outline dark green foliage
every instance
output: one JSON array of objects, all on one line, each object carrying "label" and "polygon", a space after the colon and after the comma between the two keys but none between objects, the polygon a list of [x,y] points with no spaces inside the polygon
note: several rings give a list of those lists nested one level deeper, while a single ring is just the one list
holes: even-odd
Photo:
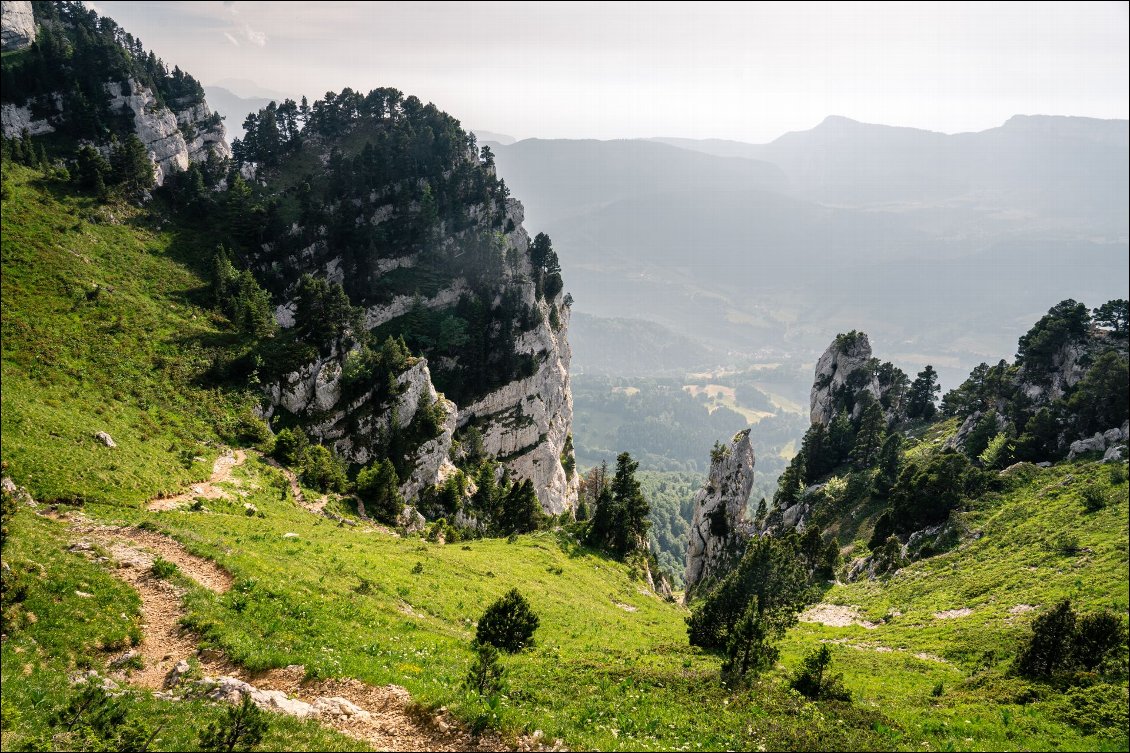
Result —
[{"label": "dark green foliage", "polygon": [[781,635],[780,625],[774,624],[773,616],[764,614],[757,609],[756,597],[750,603],[732,631],[726,649],[726,659],[721,668],[722,679],[729,685],[734,685],[740,682],[749,674],[756,675],[774,666],[780,654],[771,641]]},{"label": "dark green foliage", "polygon": [[827,645],[822,645],[806,656],[800,669],[791,684],[793,688],[809,699],[818,700],[850,701],[851,693],[842,684],[842,674],[832,675],[830,671],[831,651]]},{"label": "dark green foliage", "polygon": [[117,750],[143,753],[149,750],[160,731],[160,727],[154,728],[147,722],[129,713],[130,706],[128,697],[120,694],[113,696],[104,688],[99,677],[91,677],[73,690],[64,707],[57,709],[47,721],[54,732],[49,740],[42,740],[42,749],[38,745],[33,749],[58,750]]},{"label": "dark green foliage", "polygon": [[823,424],[815,423],[810,426],[803,437],[799,454],[803,457],[805,471],[804,484],[814,483],[834,469],[842,459],[833,451],[828,433]]},{"label": "dark green foliage", "polygon": [[526,533],[538,530],[545,517],[532,483],[528,478],[519,483],[512,484],[502,503],[502,514],[499,523],[499,527],[502,533]]},{"label": "dark green foliage", "polygon": [[309,446],[309,440],[300,427],[282,429],[276,434],[272,456],[280,462],[289,466],[298,466]]},{"label": "dark green foliage", "polygon": [[399,481],[394,466],[387,458],[376,462],[359,472],[356,481],[356,492],[363,502],[367,513],[378,520],[390,525],[394,525],[404,508],[404,501],[399,491]]},{"label": "dark green foliage", "polygon": [[1074,340],[1079,340],[1085,337],[1090,323],[1090,315],[1086,306],[1069,298],[1057,304],[1024,335],[1019,340],[1016,360],[1018,365],[1024,365],[1032,377],[1038,378],[1049,373],[1054,366],[1053,359],[1062,346]]},{"label": "dark green foliage", "polygon": [[270,294],[259,285],[249,270],[238,271],[233,267],[223,246],[219,246],[213,260],[211,286],[214,306],[221,310],[241,333],[256,337],[263,337],[273,334],[276,328]]},{"label": "dark green foliage", "polygon": [[977,459],[986,449],[991,441],[1000,432],[1000,425],[995,411],[989,411],[982,416],[967,435],[964,447],[965,455],[971,459]]},{"label": "dark green foliage", "polygon": [[1103,665],[1106,659],[1125,647],[1127,643],[1127,628],[1124,619],[1115,613],[1104,611],[1082,615],[1076,620],[1074,637],[1072,643],[1072,656],[1075,663],[1087,671],[1095,671]]},{"label": "dark green foliage", "polygon": [[891,519],[896,531],[908,533],[943,522],[965,497],[977,491],[982,481],[980,472],[962,455],[954,453],[943,453],[927,457],[907,465],[900,474],[898,481],[891,491]]},{"label": "dark green foliage", "polygon": [[931,365],[927,365],[917,376],[911,384],[907,398],[907,405],[906,414],[908,418],[923,418],[929,420],[933,418],[937,409],[935,403],[937,395],[941,390],[938,380],[938,375]]},{"label": "dark green foliage", "polygon": [[876,463],[884,437],[886,426],[886,420],[881,407],[878,402],[871,402],[863,412],[852,453],[852,458],[858,468],[870,468]]},{"label": "dark green foliage", "polygon": [[1097,671],[1111,658],[1120,652],[1126,653],[1127,631],[1124,619],[1119,615],[1106,611],[1078,616],[1067,598],[1033,620],[1032,634],[1018,654],[1013,667],[1018,674],[1033,678],[1048,678],[1061,673],[1076,670]]},{"label": "dark green foliage", "polygon": [[630,453],[622,453],[618,456],[616,473],[608,486],[597,491],[596,506],[586,539],[590,544],[621,557],[625,556],[634,551],[647,549],[650,507],[635,476],[639,464],[631,459]]},{"label": "dark green foliage", "polygon": [[156,184],[156,175],[154,166],[145,147],[136,134],[131,133],[120,143],[114,145],[111,151],[110,163],[115,184],[120,185],[126,197],[132,199],[139,198]]},{"label": "dark green foliage", "polygon": [[807,601],[809,583],[808,572],[793,537],[782,538],[763,536],[752,540],[737,567],[729,573],[695,606],[687,619],[690,644],[710,649],[725,649],[729,644],[736,626],[752,605],[763,625],[782,631],[795,621],[797,613]]},{"label": "dark green foliage", "polygon": [[878,455],[877,468],[872,487],[875,493],[882,497],[887,497],[897,481],[902,464],[902,435],[897,432],[892,432],[883,443]]},{"label": "dark green foliage", "polygon": [[14,494],[6,488],[0,491],[0,550],[1,552],[8,539],[9,533],[8,527],[9,523],[18,510],[19,504]]},{"label": "dark green foliage", "polygon": [[200,734],[200,746],[205,751],[222,751],[226,753],[253,750],[261,742],[269,727],[269,716],[253,703],[249,694],[244,693],[240,704],[227,708],[221,718],[209,724]]},{"label": "dark green foliage", "polygon": [[295,330],[300,338],[326,353],[341,342],[346,332],[360,332],[360,311],[352,306],[349,299],[341,285],[307,274],[300,278],[294,293],[296,307],[295,320]]},{"label": "dark green foliage", "polygon": [[873,552],[877,552],[893,534],[895,529],[893,518],[890,510],[886,510],[877,518],[874,527],[873,532],[868,544],[868,548]]},{"label": "dark green foliage", "polygon": [[474,641],[472,646],[475,656],[468,673],[464,680],[464,687],[484,697],[495,697],[503,691],[505,670],[500,661],[498,649],[490,643]]},{"label": "dark green foliage", "polygon": [[335,456],[331,450],[320,444],[310,446],[304,451],[301,461],[301,475],[303,482],[312,487],[321,491],[345,491],[348,481],[342,462]]},{"label": "dark green foliage", "polygon": [[1130,391],[1126,388],[1130,380],[1130,363],[1126,355],[1111,350],[1102,354],[1097,358],[1077,385],[1067,404],[1074,417],[1077,434],[1086,435],[1120,425],[1130,417]]},{"label": "dark green foliage", "polygon": [[779,478],[777,490],[774,494],[774,506],[778,509],[784,509],[790,507],[798,502],[805,487],[805,481],[807,477],[806,459],[804,453],[798,453],[791,461]]},{"label": "dark green foliage", "polygon": [[1101,486],[1093,483],[1083,487],[1081,494],[1084,508],[1087,512],[1092,513],[1097,512],[1105,507],[1107,502],[1106,495]]},{"label": "dark green foliage", "polygon": [[1032,634],[1017,656],[1014,667],[1019,674],[1033,678],[1046,677],[1071,667],[1072,661],[1072,646],[1075,634],[1076,616],[1069,599],[1061,601],[1049,611],[1037,616],[1032,625]]},{"label": "dark green foliage", "polygon": [[[873,558],[875,574],[884,574],[896,571],[905,563],[902,546],[897,536],[889,535],[881,546],[874,553]],[[873,536],[872,541],[876,541]]]},{"label": "dark green foliage", "polygon": [[532,644],[532,637],[539,624],[539,618],[532,610],[528,602],[515,587],[490,605],[479,620],[476,632],[476,640],[479,645],[488,644],[511,653],[515,653]]},{"label": "dark green foliage", "polygon": [[1092,317],[1095,324],[1102,327],[1108,328],[1115,337],[1126,338],[1128,331],[1128,324],[1130,324],[1130,302],[1125,299],[1118,299],[1106,302],[1092,311]]}]

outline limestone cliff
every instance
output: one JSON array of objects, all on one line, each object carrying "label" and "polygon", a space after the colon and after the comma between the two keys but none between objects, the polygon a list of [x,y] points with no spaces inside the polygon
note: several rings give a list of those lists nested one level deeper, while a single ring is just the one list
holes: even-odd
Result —
[{"label": "limestone cliff", "polygon": [[[573,410],[569,379],[570,349],[567,336],[571,306],[547,238],[535,244],[523,226],[523,207],[496,177],[489,150],[480,151],[447,115],[393,90],[376,90],[360,100],[346,100],[353,113],[323,124],[313,118],[301,135],[275,153],[265,153],[260,145],[237,144],[237,161],[253,168],[258,184],[281,195],[300,192],[310,197],[302,214],[263,244],[248,262],[276,293],[276,320],[284,330],[296,326],[298,282],[307,274],[342,286],[353,305],[361,309],[364,332],[354,336],[377,344],[399,337],[426,366],[428,390],[446,400],[454,434],[423,453],[430,458],[454,447],[452,459],[460,462],[459,440],[471,434],[481,439],[481,450],[501,462],[515,479],[531,480],[544,511],[556,515],[575,506],[579,479],[566,459]],[[288,384],[310,385],[327,366],[323,358],[284,378],[270,394],[271,404],[289,410],[352,462],[366,463],[381,443],[381,422],[357,420],[358,407],[323,387],[320,400],[300,406],[285,406]],[[292,184],[296,176],[275,167],[291,159],[323,164],[327,170]],[[441,480],[446,471],[430,459],[427,468],[413,473],[413,487]],[[345,91],[317,104],[321,113],[357,94]],[[259,120],[279,117],[269,109],[259,112]],[[421,133],[444,134],[415,143]],[[403,421],[413,405],[398,411]],[[405,161],[407,151],[421,156]]]},{"label": "limestone cliff", "polygon": [[0,48],[5,52],[20,50],[29,47],[35,41],[37,32],[32,3],[28,0],[1,0],[0,5]]},{"label": "limestone cliff", "polygon": [[713,582],[726,573],[739,559],[749,534],[749,525],[745,518],[745,512],[754,479],[755,456],[747,429],[737,434],[729,445],[717,445],[712,454],[711,468],[706,484],[696,494],[693,501],[693,514],[687,547],[685,582],[688,595],[696,588]]},{"label": "limestone cliff", "polygon": [[871,345],[865,333],[854,331],[838,335],[816,363],[814,381],[810,396],[810,411],[811,423],[829,426],[840,411],[846,411],[852,419],[858,418],[864,407],[863,393],[880,402],[889,421],[899,420],[903,413],[903,399],[906,382],[902,372],[892,367],[883,369],[877,359],[873,358]]}]

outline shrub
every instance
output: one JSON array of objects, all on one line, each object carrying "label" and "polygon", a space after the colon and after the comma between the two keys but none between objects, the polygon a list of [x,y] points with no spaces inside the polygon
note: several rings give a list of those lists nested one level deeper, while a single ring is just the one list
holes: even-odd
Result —
[{"label": "shrub", "polygon": [[286,428],[279,431],[276,435],[272,456],[280,462],[286,465],[293,466],[297,465],[302,458],[305,451],[309,445],[309,441],[302,429],[292,429]]},{"label": "shrub", "polygon": [[212,722],[199,735],[201,749],[208,751],[250,751],[261,741],[269,726],[267,714],[257,707],[251,699],[250,695],[245,693],[239,705],[228,707],[220,719]]},{"label": "shrub", "polygon": [[1017,656],[1014,667],[1018,674],[1029,677],[1046,677],[1068,668],[1072,662],[1072,648],[1074,640],[1076,621],[1076,615],[1069,600],[1061,600],[1052,610],[1037,617],[1032,623],[1032,634]]},{"label": "shrub", "polygon": [[1127,638],[1127,627],[1118,615],[1105,610],[1101,612],[1083,615],[1077,619],[1072,644],[1072,658],[1074,663],[1086,670],[1093,671],[1099,668],[1110,655],[1126,644]]},{"label": "shrub", "polygon": [[308,485],[321,491],[344,491],[348,481],[344,468],[341,462],[329,449],[322,445],[311,445],[306,449],[302,459],[302,480]]},{"label": "shrub", "polygon": [[801,669],[791,683],[792,687],[806,697],[813,700],[827,700],[850,701],[851,693],[842,685],[842,674],[832,675],[829,671],[831,652],[827,645],[821,645],[804,659]]},{"label": "shrub", "polygon": [[1112,486],[1117,486],[1127,482],[1127,473],[1125,468],[1120,464],[1116,464],[1111,467],[1109,474],[1109,481]]},{"label": "shrub", "polygon": [[1084,509],[1089,513],[1097,512],[1107,505],[1106,495],[1099,485],[1093,483],[1084,487],[1081,492]]},{"label": "shrub", "polygon": [[479,621],[476,634],[476,641],[480,644],[489,644],[512,654],[531,644],[533,634],[539,625],[539,618],[532,610],[528,602],[515,587],[488,607]]},{"label": "shrub", "polygon": [[178,566],[173,562],[166,560],[158,555],[152,562],[151,571],[154,577],[161,579],[168,579],[178,572]]},{"label": "shrub", "polygon": [[731,686],[743,681],[747,674],[758,674],[772,667],[779,657],[779,650],[769,642],[779,631],[775,629],[780,620],[775,621],[771,615],[761,614],[756,610],[756,596],[731,632],[731,636],[727,649],[727,657],[721,668],[722,680]]},{"label": "shrub", "polygon": [[464,681],[464,685],[467,689],[477,693],[481,696],[488,697],[496,696],[502,692],[505,670],[499,659],[499,652],[492,644],[477,642],[472,643],[472,648],[475,653],[475,658]]},{"label": "shrub", "polygon": [[356,481],[356,491],[364,504],[367,514],[386,524],[395,525],[404,508],[404,501],[399,491],[399,481],[394,467],[390,460],[386,459],[360,471]]}]

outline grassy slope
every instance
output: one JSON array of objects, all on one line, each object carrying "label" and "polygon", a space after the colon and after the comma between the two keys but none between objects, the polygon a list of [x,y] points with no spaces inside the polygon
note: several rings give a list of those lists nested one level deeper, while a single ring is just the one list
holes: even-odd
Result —
[{"label": "grassy slope", "polygon": [[[1063,598],[1071,598],[1077,610],[1085,612],[1106,608],[1125,615],[1130,599],[1128,592],[1127,483],[1111,483],[1112,467],[1095,462],[1077,462],[1015,476],[1012,490],[984,498],[961,517],[972,539],[955,551],[917,562],[888,579],[837,585],[825,593],[824,601],[858,608],[864,620],[879,624],[875,629],[802,624],[789,635],[786,657],[817,641],[837,641],[836,662],[848,686],[860,692],[860,702],[876,704],[911,734],[971,750],[1022,748],[1126,749],[1127,692],[1125,684],[1098,687],[1080,707],[1101,702],[1108,724],[1069,726],[1071,718],[1086,719],[1087,713],[1072,714],[1059,695],[1005,675],[1035,616]],[[1091,481],[1103,487],[1111,504],[1096,513],[1085,513],[1078,490]],[[1064,535],[1076,538],[1080,550],[1073,554],[1061,550]],[[966,616],[939,620],[934,614],[964,609],[973,610]],[[935,698],[930,693],[939,681],[944,684],[943,696]]]},{"label": "grassy slope", "polygon": [[[1015,603],[1048,605],[1059,595],[1075,595],[1084,607],[1127,607],[1125,484],[1118,505],[1088,517],[1081,513],[1075,489],[1083,476],[1103,479],[1104,469],[1081,463],[1041,472],[1022,486],[967,515],[985,537],[963,549],[907,568],[886,586],[866,583],[832,587],[825,600],[858,606],[874,620],[896,607],[903,614],[875,630],[800,625],[784,641],[782,665],[748,692],[730,694],[717,683],[718,658],[687,647],[682,608],[646,596],[627,567],[592,554],[559,533],[441,546],[341,527],[301,510],[287,497],[281,474],[253,460],[235,473],[247,497],[209,504],[211,512],[145,513],[141,500],[207,474],[207,463],[186,463],[222,425],[243,407],[239,399],[200,387],[198,376],[225,336],[219,323],[195,303],[202,281],[184,265],[194,251],[173,233],[129,221],[118,224],[81,219],[101,212],[87,202],[32,185],[32,172],[4,166],[12,197],[4,201],[3,451],[13,476],[41,498],[83,496],[94,518],[155,525],[230,569],[240,582],[226,597],[193,590],[189,602],[191,622],[205,638],[251,668],[303,663],[310,673],[403,684],[418,699],[511,730],[540,729],[578,749],[718,749],[856,747],[1027,749],[1125,747],[1125,739],[1097,736],[1068,725],[1052,699],[1021,706],[1010,703],[1023,690],[1003,672],[1033,613],[1009,615]],[[493,711],[459,688],[469,662],[473,622],[488,603],[513,585],[523,591],[542,618],[536,648],[507,660],[510,692]],[[111,644],[122,639],[112,621],[123,609],[61,596],[58,640],[44,641],[28,680],[11,657],[44,621],[4,642],[4,706],[34,721],[37,677],[46,683],[90,652],[96,664],[106,656],[60,643],[88,635],[66,610],[93,610],[83,625],[106,625]],[[857,697],[853,707],[809,703],[785,690],[785,675],[817,641],[843,639],[897,650],[878,652],[837,645],[835,664]],[[60,572],[126,598],[127,616],[137,611],[124,589],[95,567],[62,552],[54,525],[23,514],[15,545],[31,558],[66,557]],[[1070,526],[1090,553],[1063,559],[1042,541]],[[975,609],[968,618],[937,622],[932,612],[965,606]],[[110,452],[89,438],[97,429],[111,432],[121,447]],[[114,293],[87,304],[84,293],[94,283],[114,285]],[[263,519],[242,514],[245,498],[265,513]],[[980,669],[984,650],[996,651],[997,666]],[[287,747],[321,745],[296,736]],[[950,663],[914,658],[914,653],[934,654]],[[937,700],[929,692],[941,680],[946,690]],[[81,588],[66,581],[60,594]]]},{"label": "grassy slope", "polygon": [[[7,614],[12,622],[4,627],[8,636],[2,644],[2,750],[51,749],[40,747],[54,731],[47,722],[52,713],[65,707],[72,691],[67,675],[90,668],[104,672],[106,659],[128,647],[140,634],[140,600],[134,591],[85,558],[65,551],[67,535],[63,525],[22,511],[17,514],[11,527],[12,537],[4,552],[4,561],[23,576],[29,587],[26,599]],[[153,727],[161,727],[153,744],[156,750],[197,750],[199,732],[223,712],[219,705],[198,701],[173,702],[157,698],[146,692],[133,692],[130,715],[144,719]],[[262,743],[263,749],[357,750],[359,743],[316,724],[272,714],[269,730]]]},{"label": "grassy slope", "polygon": [[[207,476],[216,451],[203,444],[217,439],[217,427],[230,426],[239,412],[249,410],[251,399],[207,388],[201,378],[213,355],[231,341],[213,314],[202,307],[204,284],[186,263],[206,256],[206,239],[186,238],[170,229],[159,230],[140,211],[121,205],[107,207],[43,181],[41,174],[6,162],[2,243],[3,351],[3,456],[17,482],[26,485],[38,499],[83,498],[130,504]],[[119,446],[111,451],[93,439],[96,432],[107,431]],[[103,289],[96,297],[87,296],[97,285]]]}]

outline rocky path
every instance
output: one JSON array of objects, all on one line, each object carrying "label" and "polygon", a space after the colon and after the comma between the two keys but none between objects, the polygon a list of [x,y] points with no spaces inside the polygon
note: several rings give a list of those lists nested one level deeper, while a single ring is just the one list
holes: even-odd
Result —
[{"label": "rocky path", "polygon": [[[473,736],[444,712],[435,715],[416,709],[407,690],[395,685],[375,687],[353,679],[305,681],[305,670],[300,665],[257,673],[249,672],[207,652],[199,653],[195,637],[182,629],[184,589],[153,574],[151,565],[157,556],[176,564],[180,573],[213,592],[224,593],[232,587],[232,576],[213,562],[193,555],[172,539],[147,530],[98,525],[82,520],[72,523],[78,539],[71,549],[94,556],[96,544],[107,552],[116,566],[114,574],[135,588],[141,597],[144,638],[135,651],[114,660],[120,666],[118,679],[155,691],[171,691],[188,667],[187,660],[194,657],[199,663],[210,698],[236,702],[247,692],[260,707],[302,718],[311,718],[380,750],[428,751],[510,750],[496,735]],[[127,670],[126,660],[135,656],[141,658],[142,669]],[[539,746],[535,737],[519,743],[524,750]]]},{"label": "rocky path", "polygon": [[162,511],[175,509],[186,504],[190,504],[198,497],[206,499],[226,498],[228,494],[224,490],[220,489],[218,485],[229,480],[231,476],[233,468],[242,465],[246,460],[246,454],[243,450],[237,449],[233,452],[229,450],[221,454],[214,463],[212,474],[208,481],[197,484],[191,485],[188,490],[172,497],[160,498],[152,500],[146,506],[151,511]]}]

